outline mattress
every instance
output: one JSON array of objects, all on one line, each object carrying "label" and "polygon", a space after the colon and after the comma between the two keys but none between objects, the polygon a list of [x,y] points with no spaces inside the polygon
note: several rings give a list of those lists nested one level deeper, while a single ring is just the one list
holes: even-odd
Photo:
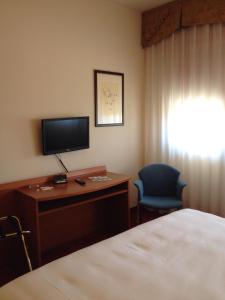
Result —
[{"label": "mattress", "polygon": [[219,217],[190,209],[184,209],[136,227],[121,234],[71,254],[46,265],[7,284],[0,289],[0,300],[108,300],[150,300],[160,300],[164,299],[173,300],[214,300],[225,299],[225,220]]}]

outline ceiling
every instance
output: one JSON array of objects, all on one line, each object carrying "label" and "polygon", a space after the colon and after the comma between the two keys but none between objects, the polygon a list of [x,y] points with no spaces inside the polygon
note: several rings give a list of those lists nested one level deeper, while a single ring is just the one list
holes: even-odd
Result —
[{"label": "ceiling", "polygon": [[135,9],[142,12],[143,11],[153,8],[172,1],[173,0],[113,0],[115,1],[122,4]]}]

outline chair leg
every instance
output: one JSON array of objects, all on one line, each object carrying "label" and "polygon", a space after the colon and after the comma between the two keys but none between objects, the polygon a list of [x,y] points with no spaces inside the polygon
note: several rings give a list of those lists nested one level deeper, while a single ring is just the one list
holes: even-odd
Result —
[{"label": "chair leg", "polygon": [[141,222],[141,209],[139,203],[137,203],[137,224],[138,226]]}]

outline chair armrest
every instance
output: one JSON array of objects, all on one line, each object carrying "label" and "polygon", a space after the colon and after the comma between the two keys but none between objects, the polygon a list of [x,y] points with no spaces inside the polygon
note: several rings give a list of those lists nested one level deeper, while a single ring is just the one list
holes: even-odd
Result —
[{"label": "chair armrest", "polygon": [[144,190],[143,183],[139,178],[138,180],[134,181],[134,185],[137,187],[138,191],[138,197],[139,199],[138,198],[139,202],[142,198],[144,194]]},{"label": "chair armrest", "polygon": [[177,183],[177,189],[176,193],[178,198],[181,200],[182,200],[182,196],[183,188],[187,186],[187,183],[186,182],[179,179]]}]

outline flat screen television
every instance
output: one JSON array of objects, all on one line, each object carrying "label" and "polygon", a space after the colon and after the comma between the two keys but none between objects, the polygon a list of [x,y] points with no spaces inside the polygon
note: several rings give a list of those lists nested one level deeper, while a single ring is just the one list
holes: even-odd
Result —
[{"label": "flat screen television", "polygon": [[89,148],[89,119],[88,115],[83,117],[57,118],[51,119],[42,119],[42,136],[43,154],[47,155],[60,153]]}]

